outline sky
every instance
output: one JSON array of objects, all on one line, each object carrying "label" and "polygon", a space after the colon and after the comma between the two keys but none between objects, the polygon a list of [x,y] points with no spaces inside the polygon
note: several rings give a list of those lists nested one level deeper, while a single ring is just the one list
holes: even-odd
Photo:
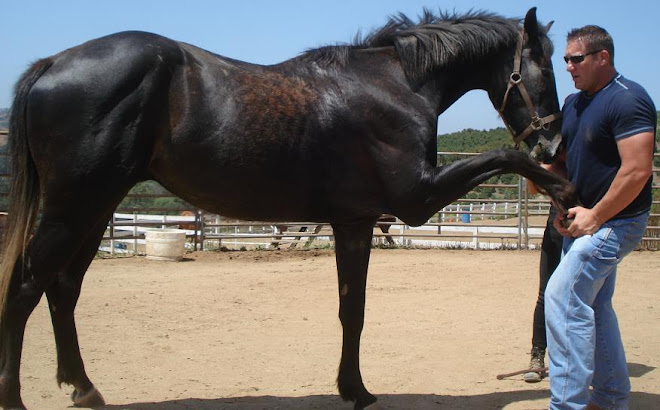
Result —
[{"label": "sky", "polygon": [[[601,25],[611,33],[615,46],[615,65],[620,73],[644,86],[656,104],[660,106],[660,33],[657,27],[660,16],[660,0],[515,0],[435,0],[338,0],[326,1],[304,0],[110,0],[103,1],[63,0],[0,0],[0,13],[2,17],[0,51],[0,108],[9,107],[13,96],[13,88],[20,75],[34,61],[91,39],[124,30],[140,30],[153,32],[198,46],[221,55],[257,64],[274,64],[294,57],[307,49],[328,45],[350,43],[358,32],[366,33],[384,24],[389,16],[402,12],[415,20],[424,8],[462,13],[472,10],[486,10],[508,17],[523,17],[529,8],[536,6],[538,19],[543,23],[555,20],[549,35],[556,46],[553,59],[560,103],[575,90],[563,60],[566,34],[570,29],[589,24]],[[468,128],[489,129],[504,126],[484,91],[470,91],[439,117],[438,133],[449,133]]]}]

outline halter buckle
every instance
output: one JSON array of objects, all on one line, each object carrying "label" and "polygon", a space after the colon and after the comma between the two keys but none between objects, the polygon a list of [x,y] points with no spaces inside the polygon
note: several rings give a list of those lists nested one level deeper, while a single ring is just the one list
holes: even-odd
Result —
[{"label": "halter buckle", "polygon": [[533,130],[537,131],[543,128],[543,124],[544,125],[541,119],[538,115],[539,114],[536,114],[532,116],[530,126],[531,126]]},{"label": "halter buckle", "polygon": [[515,71],[511,73],[510,78],[510,82],[515,85],[519,84],[522,80],[522,76],[521,76],[520,72]]}]

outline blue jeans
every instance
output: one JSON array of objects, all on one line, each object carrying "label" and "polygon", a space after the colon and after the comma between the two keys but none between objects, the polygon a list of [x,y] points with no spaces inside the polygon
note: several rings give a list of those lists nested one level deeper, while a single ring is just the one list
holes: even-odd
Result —
[{"label": "blue jeans", "polygon": [[[612,306],[612,298],[615,287],[617,264],[638,245],[644,233],[648,218],[648,213],[636,217],[607,221],[596,233],[576,238],[565,238],[562,260],[550,279],[545,292],[545,310],[548,345],[550,386],[551,394],[550,409],[584,409],[590,401],[604,409],[627,409],[630,392],[630,384],[625,355],[616,316]],[[589,385],[593,385],[593,395],[589,391]]]}]

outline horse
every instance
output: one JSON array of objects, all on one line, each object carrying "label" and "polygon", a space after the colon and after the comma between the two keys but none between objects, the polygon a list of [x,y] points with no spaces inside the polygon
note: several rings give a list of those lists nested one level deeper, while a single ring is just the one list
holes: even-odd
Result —
[{"label": "horse", "polygon": [[[366,280],[374,225],[382,213],[394,215],[409,225],[418,226],[443,207],[494,175],[517,172],[545,190],[563,211],[575,203],[575,190],[566,180],[545,171],[537,162],[553,161],[560,152],[560,114],[551,60],[552,44],[547,35],[550,25],[539,24],[534,7],[522,18],[506,18],[491,12],[437,13],[425,9],[416,22],[402,14],[391,16],[386,24],[349,43],[318,47],[278,64],[262,66],[232,59],[151,33],[123,32],[96,39],[35,62],[17,81],[10,120],[12,175],[9,215],[0,279],[3,313],[0,328],[0,405],[6,408],[25,408],[20,393],[19,371],[25,323],[44,293],[47,297],[57,349],[57,383],[73,385],[73,404],[92,407],[104,404],[104,398],[87,375],[79,349],[74,313],[85,273],[92,260],[114,209],[135,183],[152,179],[194,206],[233,218],[267,221],[309,221],[329,224],[333,227],[338,278],[339,318],[344,333],[337,385],[341,398],[362,410],[378,401],[363,384],[359,363],[360,339],[364,321]],[[524,140],[530,152],[511,149],[497,150],[437,167],[436,144],[438,116],[467,91],[483,88],[519,144]]]},{"label": "horse", "polygon": [[178,228],[184,230],[197,231],[199,227],[197,218],[197,214],[195,211],[186,210],[182,211],[181,211],[179,215],[181,216],[190,217],[194,217],[193,221],[189,222],[183,222],[179,223]]}]

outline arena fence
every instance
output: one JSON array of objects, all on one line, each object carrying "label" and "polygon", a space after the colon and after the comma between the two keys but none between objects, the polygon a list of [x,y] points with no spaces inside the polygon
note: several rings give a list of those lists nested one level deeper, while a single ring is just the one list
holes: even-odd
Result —
[{"label": "arena fence", "polygon": [[[374,228],[374,241],[376,246],[395,246],[494,249],[533,249],[540,245],[545,227],[550,200],[541,196],[529,197],[525,179],[516,176],[510,179],[513,183],[485,183],[462,198],[442,209],[425,224],[419,227],[412,227],[389,215],[383,215]],[[269,223],[233,220],[183,204],[175,207],[140,206],[128,208],[120,205],[110,222],[99,251],[114,253],[143,253],[145,245],[144,234],[148,229],[173,228],[185,229],[188,239],[187,246],[192,250],[258,248],[332,247],[333,232],[329,225],[310,222],[287,222]],[[654,202],[648,228],[640,249],[660,250],[660,168],[654,167]],[[7,169],[0,169],[0,211],[6,212],[8,181],[10,177]],[[438,152],[438,163],[478,154],[472,153]],[[147,194],[129,193],[129,199],[168,199],[177,198],[170,194]],[[0,158],[7,155],[0,150]]]}]

